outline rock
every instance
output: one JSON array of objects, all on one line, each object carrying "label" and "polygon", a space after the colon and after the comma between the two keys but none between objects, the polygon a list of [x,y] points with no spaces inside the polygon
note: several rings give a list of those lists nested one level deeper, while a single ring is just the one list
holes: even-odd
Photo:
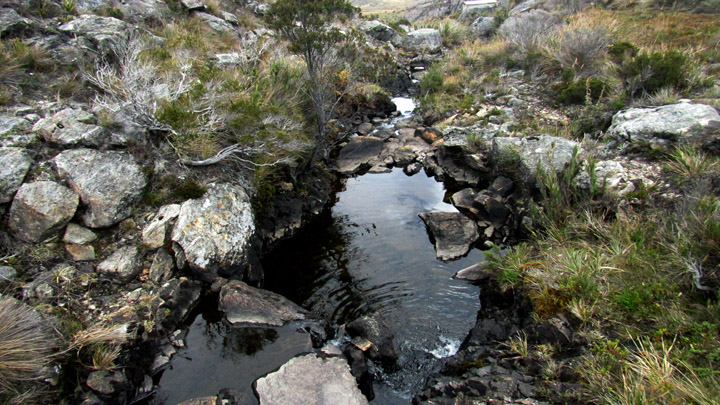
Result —
[{"label": "rock", "polygon": [[498,176],[493,182],[487,190],[493,194],[496,194],[504,198],[510,195],[514,188],[514,182],[510,179],[503,176]]},{"label": "rock", "polygon": [[29,122],[22,118],[4,115],[0,115],[0,137],[4,137],[13,133],[17,132],[22,131],[29,127]]},{"label": "rock", "polygon": [[466,188],[455,193],[451,197],[451,201],[455,207],[473,212],[474,214],[478,213],[472,211],[475,210],[474,201],[477,196],[477,192],[476,192],[471,188]]},{"label": "rock", "polygon": [[537,344],[566,345],[570,343],[573,338],[573,333],[568,320],[562,315],[540,322],[530,327],[527,336],[529,342]]},{"label": "rock", "polygon": [[535,185],[536,179],[536,173],[539,168],[547,173],[554,172],[558,174],[562,173],[575,154],[581,152],[580,143],[563,138],[544,135],[538,135],[525,138],[501,137],[495,137],[492,142],[490,157],[496,168],[503,173],[514,175],[519,180],[531,185]]},{"label": "rock", "polygon": [[8,224],[16,237],[27,242],[38,243],[56,235],[70,220],[74,215],[78,205],[78,195],[68,188],[54,182],[46,181],[40,181],[22,185],[16,195],[11,206]]},{"label": "rock", "polygon": [[477,194],[473,202],[474,211],[476,214],[478,219],[491,223],[496,229],[503,225],[510,215],[512,210],[505,206],[499,197],[490,195],[486,190]]},{"label": "rock", "polygon": [[403,171],[406,175],[411,176],[418,173],[422,170],[422,165],[419,163],[411,163],[404,167],[403,166]]},{"label": "rock", "polygon": [[87,386],[97,393],[105,395],[116,395],[131,387],[124,374],[120,371],[109,371],[101,370],[91,372],[86,382]]},{"label": "rock", "polygon": [[215,16],[207,13],[201,12],[194,13],[199,19],[203,21],[213,30],[219,33],[236,33],[235,27],[230,23],[221,18]]},{"label": "rock", "polygon": [[170,10],[167,4],[161,0],[124,0],[120,1],[110,0],[77,0],[76,9],[80,14],[100,14],[104,10],[116,10],[121,14],[124,21],[139,23],[161,23],[166,16],[170,14]]},{"label": "rock", "polygon": [[135,245],[127,245],[117,250],[106,259],[97,265],[97,271],[110,276],[115,279],[121,282],[126,282],[130,281],[138,275],[140,271],[140,253],[138,249]]},{"label": "rock", "polygon": [[371,359],[378,361],[386,367],[391,367],[395,365],[398,359],[393,342],[394,336],[391,330],[379,313],[375,313],[371,315],[362,317],[351,322],[346,325],[346,330],[351,337],[361,337],[370,341],[372,345],[364,351]]},{"label": "rock", "polygon": [[372,20],[370,21],[365,21],[359,25],[359,29],[368,36],[380,41],[389,41],[397,35],[396,31],[387,25],[377,20]]},{"label": "rock", "polygon": [[357,129],[357,133],[363,136],[367,135],[368,133],[372,131],[373,127],[372,123],[367,122],[359,125]]},{"label": "rock", "polygon": [[473,21],[470,26],[472,30],[476,34],[481,37],[488,38],[495,32],[496,26],[495,21],[493,17],[479,17]]},{"label": "rock", "polygon": [[14,281],[15,277],[17,276],[17,272],[14,268],[7,266],[0,266],[0,285],[6,284],[11,282]]},{"label": "rock", "polygon": [[211,282],[215,280],[220,272],[228,276],[235,274],[246,266],[250,248],[250,240],[255,230],[254,219],[249,198],[243,189],[237,186],[225,183],[212,185],[202,198],[190,200],[183,203],[171,235],[178,268],[188,267],[195,276],[204,281]]},{"label": "rock", "polygon": [[175,268],[175,264],[172,256],[162,249],[156,253],[156,254],[149,270],[149,276],[152,281],[159,284],[171,278]]},{"label": "rock", "polygon": [[234,53],[215,54],[214,58],[216,63],[219,68],[224,69],[240,65],[244,61],[243,57],[237,52],[232,52]]},{"label": "rock", "polygon": [[624,195],[635,190],[635,185],[628,170],[627,171],[619,161],[607,160],[594,163],[593,174],[591,179],[588,167],[584,170],[579,171],[574,180],[575,185],[584,190],[604,191],[606,193],[615,193],[620,196]]},{"label": "rock", "polygon": [[393,160],[396,165],[406,165],[414,162],[417,157],[415,150],[411,147],[407,145],[403,145],[395,149],[393,153]]},{"label": "rock", "polygon": [[101,152],[89,149],[75,149],[62,152],[54,159],[59,176],[66,179],[72,188],[79,194],[83,204],[87,205],[87,210],[80,216],[83,224],[92,228],[99,228],[113,225],[131,216],[133,206],[139,202],[142,197],[147,181],[140,168],[129,154],[111,151]]},{"label": "rock", "polygon": [[239,21],[236,15],[222,10],[221,15],[223,20],[233,25],[233,26],[237,26],[239,25]]},{"label": "rock", "polygon": [[510,10],[509,15],[512,16],[528,12],[539,7],[541,4],[541,0],[529,0],[522,2],[514,7]]},{"label": "rock", "polygon": [[79,145],[98,148],[106,146],[121,146],[127,144],[127,139],[121,138],[108,131],[104,128],[95,124],[95,116],[82,110],[67,108],[57,113],[51,117],[39,120],[33,127],[33,131],[39,135],[47,142],[56,144],[65,147],[70,147]]},{"label": "rock", "polygon": [[402,44],[402,47],[408,50],[426,53],[436,53],[440,51],[442,47],[442,39],[440,33],[437,29],[427,28],[422,28],[420,29],[408,32]]},{"label": "rock", "polygon": [[94,247],[91,245],[83,245],[79,244],[67,243],[65,247],[66,252],[71,256],[74,261],[91,261],[96,259]]},{"label": "rock", "polygon": [[454,274],[454,278],[466,280],[471,281],[481,281],[489,279],[491,277],[492,273],[486,270],[484,263],[479,263],[463,269]]},{"label": "rock", "polygon": [[188,315],[196,305],[200,298],[202,290],[202,284],[198,281],[181,277],[169,280],[164,283],[159,290],[158,294],[161,300],[161,304],[154,309],[154,317],[158,325],[167,330],[174,330],[180,323],[185,321]]},{"label": "rock", "polygon": [[2,147],[0,150],[0,203],[5,203],[10,202],[22,183],[33,162],[33,158],[27,150],[23,148],[11,147]]},{"label": "rock", "polygon": [[31,36],[34,31],[34,22],[21,16],[13,8],[0,8],[0,39],[4,39],[16,37],[24,37]]},{"label": "rock", "polygon": [[85,14],[78,17],[58,27],[59,30],[73,36],[77,36],[87,40],[89,45],[96,50],[99,51],[101,56],[110,56],[114,47],[122,42],[128,30],[127,24],[121,20],[111,17],[103,17]]},{"label": "rock", "polygon": [[359,388],[365,397],[369,400],[374,399],[375,395],[372,384],[374,377],[370,370],[367,359],[364,351],[352,344],[345,344],[343,350],[338,354],[344,355],[349,363],[351,369],[351,373],[356,380]]},{"label": "rock", "polygon": [[379,163],[378,159],[383,149],[384,143],[381,139],[372,137],[363,137],[359,136],[351,139],[345,147],[341,150],[336,162],[338,172],[342,174],[354,174],[364,165],[368,165],[372,166],[371,162],[376,161]]},{"label": "rock", "polygon": [[479,235],[475,222],[459,212],[428,212],[419,214],[420,218],[423,220],[432,239],[434,239],[437,258],[441,260],[450,260],[458,258],[468,253],[472,244],[478,239]]},{"label": "rock", "polygon": [[198,0],[180,0],[180,2],[184,8],[185,8],[189,11],[204,11],[206,7],[205,5],[202,1]]},{"label": "rock", "polygon": [[224,312],[228,321],[233,324],[267,325],[272,326],[281,326],[290,321],[304,320],[308,312],[284,297],[278,294],[269,291],[251,287],[241,281],[233,280],[222,287],[219,300],[220,309]]},{"label": "rock", "polygon": [[682,103],[649,108],[632,108],[619,112],[613,116],[611,125],[607,132],[611,136],[623,141],[633,142],[638,141],[645,141],[653,144],[684,143],[703,138],[705,130],[720,127],[720,115],[712,106],[701,104],[691,104],[683,101]]},{"label": "rock", "polygon": [[95,233],[88,229],[73,223],[68,223],[63,239],[64,242],[72,244],[85,245],[94,242],[98,238]]},{"label": "rock", "polygon": [[437,141],[441,139],[443,135],[437,130],[433,128],[423,128],[415,130],[414,136],[422,139],[428,143],[428,144],[432,144]]},{"label": "rock", "polygon": [[160,208],[157,214],[150,223],[146,225],[142,232],[142,240],[144,245],[150,249],[156,249],[164,245],[171,221],[178,217],[181,205],[177,204],[171,204]]},{"label": "rock", "polygon": [[277,370],[255,381],[254,388],[259,400],[260,405],[274,404],[317,405],[331,405],[342,404],[346,405],[367,404],[367,400],[360,391],[345,359],[340,357],[333,357],[323,358],[315,354],[309,354],[291,359]]}]

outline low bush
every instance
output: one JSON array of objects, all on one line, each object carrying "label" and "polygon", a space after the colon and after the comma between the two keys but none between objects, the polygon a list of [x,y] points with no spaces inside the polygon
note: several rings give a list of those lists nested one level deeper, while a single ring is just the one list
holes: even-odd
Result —
[{"label": "low bush", "polygon": [[687,76],[689,67],[688,58],[684,53],[676,50],[669,50],[665,52],[641,52],[632,58],[624,61],[618,66],[618,73],[628,94],[635,96],[653,93],[664,88],[671,87],[678,89],[686,88],[689,83]]},{"label": "low bush", "polygon": [[594,77],[583,79],[574,79],[574,75],[572,75],[572,70],[569,70],[570,74],[556,87],[557,94],[556,101],[561,104],[591,104],[596,102],[608,92],[608,85],[601,79]]},{"label": "low bush", "polygon": [[556,61],[562,69],[570,68],[574,70],[576,77],[590,77],[600,73],[605,63],[605,53],[608,46],[612,43],[613,31],[613,24],[604,23],[580,16],[575,18],[567,25],[553,32],[547,36],[543,45],[543,51],[548,59]]}]

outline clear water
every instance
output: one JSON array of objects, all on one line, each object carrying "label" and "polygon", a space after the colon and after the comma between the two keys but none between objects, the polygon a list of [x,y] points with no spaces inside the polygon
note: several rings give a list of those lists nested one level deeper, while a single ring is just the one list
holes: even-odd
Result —
[{"label": "clear water", "polygon": [[443,202],[445,192],[443,185],[421,173],[411,177],[406,176],[401,169],[394,169],[391,173],[369,174],[348,180],[346,189],[340,193],[330,215],[321,223],[279,246],[263,263],[266,274],[266,287],[282,294],[336,324],[343,324],[366,314],[380,312],[394,332],[396,346],[399,350],[401,371],[386,375],[375,387],[377,397],[374,403],[409,403],[410,397],[420,389],[426,375],[437,368],[439,359],[454,354],[462,340],[473,326],[479,306],[478,288],[466,282],[451,278],[456,271],[483,260],[482,252],[474,249],[467,257],[451,262],[442,262],[435,259],[435,252],[418,213],[429,211],[455,211],[454,206]]}]

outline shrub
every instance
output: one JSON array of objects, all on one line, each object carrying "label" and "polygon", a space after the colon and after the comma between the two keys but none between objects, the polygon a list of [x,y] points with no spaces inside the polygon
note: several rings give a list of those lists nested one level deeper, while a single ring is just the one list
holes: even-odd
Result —
[{"label": "shrub", "polygon": [[548,12],[541,10],[533,10],[533,11],[508,18],[500,27],[498,32],[501,36],[520,49],[520,51],[527,53],[533,52],[537,50],[545,37],[558,23],[557,18]]},{"label": "shrub", "polygon": [[52,376],[51,366],[57,344],[54,333],[32,308],[14,299],[7,297],[0,297],[0,403],[26,403],[35,402],[46,388],[44,380]]},{"label": "shrub", "polygon": [[580,79],[563,82],[558,88],[558,94],[556,98],[556,102],[563,104],[589,104],[597,101],[607,92],[607,84],[599,78],[592,77],[585,79]]},{"label": "shrub", "polygon": [[444,83],[444,79],[443,75],[439,71],[434,69],[429,69],[422,77],[419,83],[421,95],[426,96],[440,91],[443,87]]},{"label": "shrub", "polygon": [[561,68],[572,68],[578,77],[589,77],[599,73],[605,61],[606,48],[610,45],[613,34],[613,24],[602,24],[598,21],[587,18],[577,18],[568,25],[547,36],[543,49],[547,58],[558,62]]},{"label": "shrub", "polygon": [[671,50],[664,52],[642,52],[638,54],[631,60],[627,60],[619,66],[618,71],[627,92],[633,96],[653,93],[665,87],[686,88],[688,82],[686,78],[688,67],[688,60],[685,54],[676,50]]}]

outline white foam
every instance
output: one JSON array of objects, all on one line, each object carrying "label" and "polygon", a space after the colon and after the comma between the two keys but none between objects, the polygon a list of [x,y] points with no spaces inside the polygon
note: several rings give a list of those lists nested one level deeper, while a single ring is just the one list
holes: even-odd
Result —
[{"label": "white foam", "polygon": [[415,100],[411,98],[407,97],[395,97],[390,100],[397,106],[397,110],[403,115],[407,115],[411,113],[415,110],[416,106]]},{"label": "white foam", "polygon": [[439,359],[448,357],[454,355],[459,349],[461,342],[460,340],[452,339],[441,335],[439,338],[441,342],[441,344],[430,352],[433,356]]}]

